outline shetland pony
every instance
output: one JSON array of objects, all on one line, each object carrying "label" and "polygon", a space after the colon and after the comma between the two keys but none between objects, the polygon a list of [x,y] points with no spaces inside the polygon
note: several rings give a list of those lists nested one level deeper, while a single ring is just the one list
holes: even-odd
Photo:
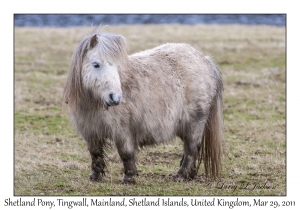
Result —
[{"label": "shetland pony", "polygon": [[124,175],[122,183],[135,183],[134,176],[138,174],[135,162],[137,148],[144,146],[169,142],[177,136],[182,139],[184,146],[184,153],[180,164],[180,168],[174,179],[180,181],[193,179],[197,173],[199,165],[203,160],[207,177],[216,178],[221,168],[221,162],[222,144],[224,140],[223,132],[222,95],[223,88],[221,75],[217,67],[210,58],[187,44],[177,43],[169,43],[141,52],[127,56],[126,41],[123,36],[109,33],[103,33],[100,28],[85,37],[79,44],[73,55],[63,94],[64,102],[67,103],[71,121],[85,140],[92,159],[90,181],[100,181],[105,172],[105,149],[111,142],[115,144],[124,166]]}]

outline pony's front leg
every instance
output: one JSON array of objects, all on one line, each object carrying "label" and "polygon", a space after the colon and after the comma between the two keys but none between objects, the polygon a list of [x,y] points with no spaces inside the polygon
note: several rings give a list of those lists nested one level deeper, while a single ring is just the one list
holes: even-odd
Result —
[{"label": "pony's front leg", "polygon": [[101,181],[102,177],[103,176],[105,175],[105,171],[104,170],[106,165],[104,159],[104,154],[103,145],[99,144],[99,145],[92,144],[88,144],[88,148],[92,159],[91,169],[92,171],[89,177],[89,180],[93,182],[97,182]]},{"label": "pony's front leg", "polygon": [[118,152],[123,163],[124,167],[124,173],[125,175],[123,179],[122,184],[135,184],[135,181],[134,176],[137,175],[137,170],[135,162],[135,150],[134,145],[130,142],[118,141],[117,144]]},{"label": "pony's front leg", "polygon": [[120,156],[123,162],[124,168],[124,173],[125,175],[123,179],[122,184],[135,184],[135,180],[134,176],[137,175],[137,171],[135,163],[135,157],[134,153],[132,154],[121,154]]}]

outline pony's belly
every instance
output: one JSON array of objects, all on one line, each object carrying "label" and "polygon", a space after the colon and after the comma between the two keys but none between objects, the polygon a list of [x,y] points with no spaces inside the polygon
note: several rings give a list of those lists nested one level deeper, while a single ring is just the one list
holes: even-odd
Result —
[{"label": "pony's belly", "polygon": [[139,146],[153,145],[157,144],[166,143],[170,141],[176,137],[176,130],[174,125],[167,126],[165,125],[159,125],[157,126],[147,130],[145,130],[145,134],[140,136],[141,137],[137,139]]}]

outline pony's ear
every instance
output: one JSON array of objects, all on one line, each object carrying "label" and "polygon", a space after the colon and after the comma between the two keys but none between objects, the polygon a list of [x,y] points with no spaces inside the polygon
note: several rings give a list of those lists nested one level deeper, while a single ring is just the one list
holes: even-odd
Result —
[{"label": "pony's ear", "polygon": [[90,47],[91,49],[95,47],[98,41],[97,38],[98,40],[97,35],[98,34],[94,34],[91,39],[90,42]]}]

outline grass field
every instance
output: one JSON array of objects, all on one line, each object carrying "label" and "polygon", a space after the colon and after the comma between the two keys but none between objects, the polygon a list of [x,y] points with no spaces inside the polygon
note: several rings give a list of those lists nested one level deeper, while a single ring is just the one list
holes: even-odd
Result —
[{"label": "grass field", "polygon": [[224,116],[226,143],[221,177],[215,181],[205,180],[202,169],[194,181],[180,183],[174,182],[172,176],[177,173],[182,152],[182,144],[180,139],[175,139],[172,143],[144,149],[139,152],[137,166],[139,174],[136,185],[120,185],[123,175],[123,166],[114,148],[108,154],[108,173],[100,183],[90,183],[88,179],[91,161],[86,144],[70,124],[66,109],[62,102],[62,93],[68,70],[71,55],[79,42],[91,28],[15,28],[15,33],[14,112],[14,195],[21,195],[169,195],[198,195],[286,195],[286,75],[285,28],[268,26],[210,25],[136,25],[134,26],[116,26],[108,28],[108,31],[121,34],[128,39],[129,53],[140,51],[168,42],[186,42],[205,54],[213,56],[222,73],[224,82]]}]

